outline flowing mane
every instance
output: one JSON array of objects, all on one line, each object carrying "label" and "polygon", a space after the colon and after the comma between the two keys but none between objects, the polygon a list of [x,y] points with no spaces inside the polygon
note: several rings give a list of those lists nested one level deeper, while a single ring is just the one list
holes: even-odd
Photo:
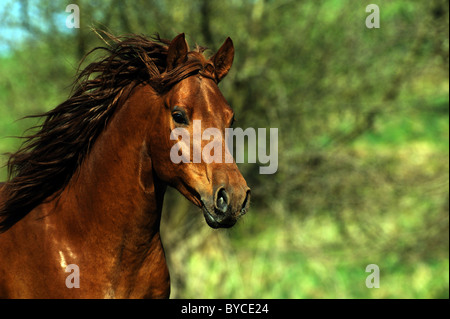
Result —
[{"label": "flowing mane", "polygon": [[7,165],[8,169],[8,180],[1,189],[4,200],[0,203],[0,233],[6,231],[38,205],[53,198],[65,188],[108,123],[121,101],[139,84],[147,83],[159,94],[163,94],[175,84],[192,75],[199,73],[215,80],[214,66],[203,57],[204,48],[198,46],[195,50],[188,53],[188,60],[172,69],[167,69],[167,58],[170,41],[162,39],[158,36],[149,39],[143,36],[134,35],[123,37],[116,37],[105,33],[111,44],[105,41],[107,46],[94,48],[87,55],[98,50],[107,51],[107,56],[96,62],[91,63],[76,77],[70,98],[52,110],[43,114],[32,116],[44,118],[43,124],[36,126],[37,133],[25,137],[25,141],[17,152],[10,155]]}]

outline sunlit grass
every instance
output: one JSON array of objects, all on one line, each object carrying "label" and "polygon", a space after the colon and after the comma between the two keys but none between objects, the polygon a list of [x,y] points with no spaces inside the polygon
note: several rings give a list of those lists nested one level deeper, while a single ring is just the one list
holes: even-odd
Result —
[{"label": "sunlit grass", "polygon": [[[448,298],[448,258],[423,260],[416,262],[400,259],[395,247],[392,252],[377,249],[376,244],[365,249],[356,243],[344,243],[337,235],[335,243],[325,243],[317,239],[318,234],[336,233],[335,224],[331,219],[322,219],[318,221],[310,221],[303,224],[296,222],[297,230],[302,233],[302,238],[312,238],[304,241],[297,239],[297,233],[286,227],[285,231],[289,233],[281,243],[271,240],[279,235],[282,226],[274,220],[270,221],[273,226],[258,234],[251,234],[253,241],[245,242],[231,240],[222,253],[212,255],[203,250],[196,252],[190,257],[187,274],[189,278],[183,296],[191,298],[198,296],[216,298]],[[367,288],[365,284],[366,277],[370,274],[365,272],[365,267],[373,262],[380,267],[380,288]]]}]

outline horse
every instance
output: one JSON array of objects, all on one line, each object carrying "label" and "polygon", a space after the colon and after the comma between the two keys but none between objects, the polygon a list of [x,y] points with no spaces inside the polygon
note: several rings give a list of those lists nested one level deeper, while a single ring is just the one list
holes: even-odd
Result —
[{"label": "horse", "polygon": [[[39,115],[44,120],[26,138],[19,150],[8,157],[8,180],[0,186],[0,298],[170,298],[170,279],[160,235],[160,224],[164,195],[167,187],[174,187],[191,202],[200,208],[208,225],[213,228],[230,228],[249,209],[250,191],[235,162],[193,161],[176,163],[170,160],[170,151],[176,141],[170,137],[174,128],[183,128],[192,134],[192,122],[201,119],[202,129],[216,128],[223,132],[233,124],[234,112],[217,86],[230,70],[234,57],[233,41],[228,38],[214,55],[205,58],[205,48],[200,46],[190,50],[183,33],[171,40],[163,39],[158,35],[151,37],[140,35],[115,36],[107,34],[105,46],[97,47],[88,53],[99,50],[106,54],[79,71],[68,99],[50,111]],[[224,146],[223,154],[230,151]],[[202,148],[207,141],[201,140]]]}]

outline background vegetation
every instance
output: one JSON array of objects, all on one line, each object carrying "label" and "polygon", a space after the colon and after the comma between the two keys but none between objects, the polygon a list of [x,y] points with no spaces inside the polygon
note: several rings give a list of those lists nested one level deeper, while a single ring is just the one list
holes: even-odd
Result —
[{"label": "background vegetation", "polygon": [[[279,0],[213,1],[205,0],[69,1],[80,5],[81,29],[66,29],[66,1],[3,1],[0,11],[0,153],[12,152],[19,146],[20,140],[7,136],[21,136],[34,120],[16,121],[21,117],[51,109],[67,98],[80,59],[86,52],[101,43],[89,27],[108,29],[116,34],[134,33],[151,35],[156,32],[169,39],[184,31],[191,45],[198,43],[216,50],[228,35],[233,39],[236,49],[235,65],[220,88],[237,113],[238,127],[274,127],[279,129],[279,169],[275,175],[258,175],[258,164],[241,164],[240,168],[252,189],[251,211],[231,230],[212,230],[205,223],[199,210],[172,189],[167,193],[163,215],[162,234],[171,272],[173,298],[449,298],[449,5],[447,0],[420,1],[392,0],[361,1],[313,0]],[[367,29],[365,6],[374,2],[380,7],[381,29]],[[366,266],[373,263],[380,267],[380,288],[366,289]],[[7,179],[4,167],[0,172],[0,180]],[[6,163],[6,156],[1,156],[1,164]]]}]

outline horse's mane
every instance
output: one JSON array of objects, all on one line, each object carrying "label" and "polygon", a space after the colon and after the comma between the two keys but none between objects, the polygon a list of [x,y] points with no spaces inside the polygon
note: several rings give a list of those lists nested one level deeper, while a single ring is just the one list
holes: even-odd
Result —
[{"label": "horse's mane", "polygon": [[162,39],[157,35],[150,39],[143,36],[134,35],[118,37],[105,33],[108,39],[106,46],[93,49],[85,57],[95,51],[106,50],[106,57],[91,63],[79,73],[75,80],[70,98],[52,110],[43,114],[31,116],[45,118],[43,124],[36,126],[37,133],[26,136],[24,142],[18,151],[10,155],[7,163],[8,171],[8,180],[1,189],[3,199],[0,200],[0,233],[6,231],[38,205],[53,198],[65,188],[116,110],[119,101],[132,91],[138,84],[147,83],[158,93],[162,94],[172,86],[183,79],[195,74],[204,72],[204,68],[208,63],[202,54],[205,48],[199,47],[189,53],[186,62],[166,72],[167,57],[169,41]]}]

